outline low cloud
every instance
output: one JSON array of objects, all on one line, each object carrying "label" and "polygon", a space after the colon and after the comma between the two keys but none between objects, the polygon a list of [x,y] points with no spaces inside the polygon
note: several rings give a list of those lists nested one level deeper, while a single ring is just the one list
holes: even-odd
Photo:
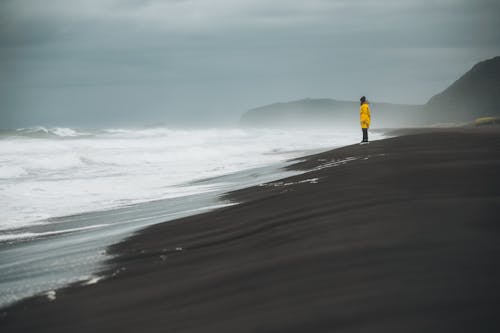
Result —
[{"label": "low cloud", "polygon": [[[171,1],[149,0],[99,0],[71,1],[5,0],[0,3],[0,71],[3,79],[0,83],[0,122],[35,114],[43,120],[45,115],[64,113],[70,120],[72,112],[80,118],[91,108],[117,115],[122,109],[128,117],[135,112],[153,118],[182,119],[186,122],[202,118],[234,120],[248,108],[271,102],[308,97],[357,98],[359,94],[371,95],[372,99],[394,102],[423,103],[433,94],[444,88],[476,62],[500,54],[500,25],[498,18],[500,3],[489,0],[468,1],[462,0],[313,0],[309,1],[295,0],[183,0]],[[80,100],[76,106],[70,102]]]}]

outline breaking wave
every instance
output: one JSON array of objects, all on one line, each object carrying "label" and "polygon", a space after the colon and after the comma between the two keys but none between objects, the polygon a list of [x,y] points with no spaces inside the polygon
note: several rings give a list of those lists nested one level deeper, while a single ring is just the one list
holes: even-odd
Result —
[{"label": "breaking wave", "polygon": [[23,128],[12,130],[4,130],[0,131],[0,137],[6,137],[4,136],[15,137],[42,138],[51,138],[58,137],[62,138],[69,137],[67,138],[82,136],[87,136],[92,135],[92,133],[75,129],[62,127],[54,127],[50,128],[41,126],[35,126],[37,127]]},{"label": "breaking wave", "polygon": [[207,187],[194,184],[196,180],[216,177],[252,168],[265,166],[300,156],[313,149],[322,150],[358,141],[358,133],[335,133],[325,130],[308,130],[206,129],[180,129],[160,128],[83,130],[59,127],[35,127],[0,132],[0,230],[20,227],[43,219],[111,208],[143,202],[183,196],[210,191]]}]

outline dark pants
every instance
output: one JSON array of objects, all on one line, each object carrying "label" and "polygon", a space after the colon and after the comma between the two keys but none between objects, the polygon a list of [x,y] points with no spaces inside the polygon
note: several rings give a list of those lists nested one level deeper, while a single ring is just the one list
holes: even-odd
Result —
[{"label": "dark pants", "polygon": [[362,128],[363,136],[363,138],[362,142],[368,142],[368,129],[366,128]]}]

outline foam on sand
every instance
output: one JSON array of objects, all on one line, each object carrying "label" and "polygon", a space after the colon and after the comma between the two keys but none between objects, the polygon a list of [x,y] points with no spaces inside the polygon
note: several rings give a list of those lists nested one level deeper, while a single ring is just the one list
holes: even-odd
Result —
[{"label": "foam on sand", "polygon": [[39,238],[50,236],[63,234],[76,232],[81,231],[94,229],[101,228],[108,226],[110,224],[101,224],[97,225],[93,225],[84,227],[65,229],[55,231],[39,232],[25,232],[15,233],[17,232],[0,234],[0,242],[6,242],[16,240]]}]

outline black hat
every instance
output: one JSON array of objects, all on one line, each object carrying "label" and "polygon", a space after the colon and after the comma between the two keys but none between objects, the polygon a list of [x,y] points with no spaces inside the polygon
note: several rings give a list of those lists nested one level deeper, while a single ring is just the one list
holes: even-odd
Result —
[{"label": "black hat", "polygon": [[360,99],[361,103],[362,102],[366,101],[366,97],[364,96],[363,95]]}]

